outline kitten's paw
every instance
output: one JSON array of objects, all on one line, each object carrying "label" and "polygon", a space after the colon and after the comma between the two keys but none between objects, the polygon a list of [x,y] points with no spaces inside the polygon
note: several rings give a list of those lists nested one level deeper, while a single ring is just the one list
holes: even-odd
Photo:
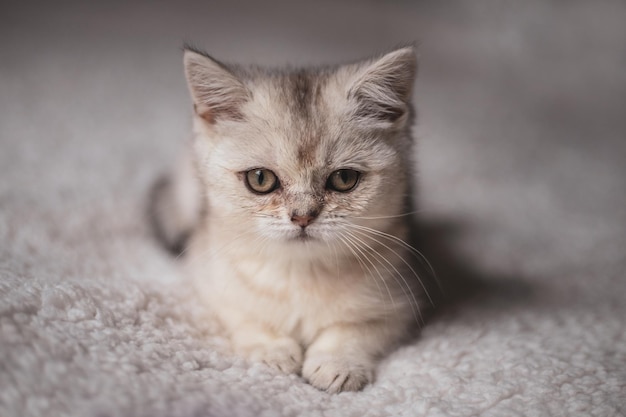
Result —
[{"label": "kitten's paw", "polygon": [[281,338],[270,344],[258,345],[249,348],[246,353],[249,359],[256,362],[261,362],[284,373],[298,373],[302,366],[303,355],[301,346],[291,338]]},{"label": "kitten's paw", "polygon": [[335,356],[331,354],[319,354],[319,353],[306,358],[304,362],[302,374],[305,379],[312,385],[320,390],[324,390],[330,393],[338,393],[344,391],[358,391],[373,380],[373,366],[369,363],[359,363],[356,361]]}]

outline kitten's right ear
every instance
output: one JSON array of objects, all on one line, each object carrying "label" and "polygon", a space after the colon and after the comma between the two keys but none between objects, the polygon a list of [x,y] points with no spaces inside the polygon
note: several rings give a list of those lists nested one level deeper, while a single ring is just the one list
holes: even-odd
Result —
[{"label": "kitten's right ear", "polygon": [[216,60],[190,49],[186,48],[184,52],[184,65],[186,78],[189,90],[194,103],[195,112],[202,118],[212,124],[221,119],[237,120],[242,118],[241,107],[249,98],[249,92],[241,81],[225,66]]}]

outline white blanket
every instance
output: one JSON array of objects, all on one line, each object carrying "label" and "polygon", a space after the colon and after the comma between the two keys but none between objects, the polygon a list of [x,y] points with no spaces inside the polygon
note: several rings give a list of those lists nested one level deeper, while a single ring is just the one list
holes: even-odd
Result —
[{"label": "white blanket", "polygon": [[[626,414],[626,57],[626,5],[622,2],[519,2],[505,7],[496,2],[468,1],[426,6],[407,2],[214,4],[210,2],[131,3],[121,2],[10,4],[0,12],[0,416],[112,416],[189,417],[218,416],[618,416]],[[421,40],[421,68],[415,96],[420,114],[417,129],[421,217],[430,228],[425,241],[443,245],[432,251],[450,280],[473,287],[428,324],[419,338],[391,353],[379,366],[376,381],[361,392],[330,395],[312,388],[296,375],[287,376],[232,357],[216,323],[206,317],[204,305],[187,285],[176,262],[151,239],[144,214],[146,192],[155,177],[169,166],[189,132],[190,106],[183,79],[180,45],[190,39],[221,59],[268,64],[329,62],[355,59],[408,40]]]}]

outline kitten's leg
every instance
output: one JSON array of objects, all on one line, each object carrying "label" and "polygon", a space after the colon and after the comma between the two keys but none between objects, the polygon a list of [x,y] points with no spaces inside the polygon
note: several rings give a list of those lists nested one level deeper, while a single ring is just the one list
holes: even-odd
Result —
[{"label": "kitten's leg", "polygon": [[231,337],[236,351],[252,361],[264,363],[285,373],[296,373],[300,371],[302,365],[303,355],[302,348],[294,339],[284,336],[279,336],[254,324],[247,324],[249,325],[237,326],[237,330],[233,332]]},{"label": "kitten's leg", "polygon": [[343,391],[357,391],[373,380],[377,358],[398,341],[404,332],[402,327],[395,327],[399,324],[390,324],[384,321],[359,324],[335,325],[324,330],[307,349],[303,367],[302,375],[313,386],[331,393],[337,393]]},{"label": "kitten's leg", "polygon": [[177,167],[170,175],[164,176],[155,183],[152,190],[149,212],[154,232],[167,249],[176,254],[182,253],[189,238],[201,217],[202,205],[201,192],[194,166],[190,147],[179,161]]}]

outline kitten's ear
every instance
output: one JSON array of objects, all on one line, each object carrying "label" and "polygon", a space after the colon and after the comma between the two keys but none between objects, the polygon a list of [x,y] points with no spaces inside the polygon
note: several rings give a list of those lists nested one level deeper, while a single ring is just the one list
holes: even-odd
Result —
[{"label": "kitten's ear", "polygon": [[409,46],[387,53],[381,57],[358,64],[358,69],[354,76],[353,81],[348,91],[348,97],[356,101],[356,110],[355,117],[376,123],[388,124],[396,122],[409,112],[412,91],[417,69],[417,59],[414,47]]},{"label": "kitten's ear", "polygon": [[221,63],[209,57],[189,49],[184,50],[184,65],[187,82],[194,104],[195,113],[213,125],[218,119],[227,119],[236,120],[242,118],[241,107],[249,98],[249,92],[241,81]]}]

